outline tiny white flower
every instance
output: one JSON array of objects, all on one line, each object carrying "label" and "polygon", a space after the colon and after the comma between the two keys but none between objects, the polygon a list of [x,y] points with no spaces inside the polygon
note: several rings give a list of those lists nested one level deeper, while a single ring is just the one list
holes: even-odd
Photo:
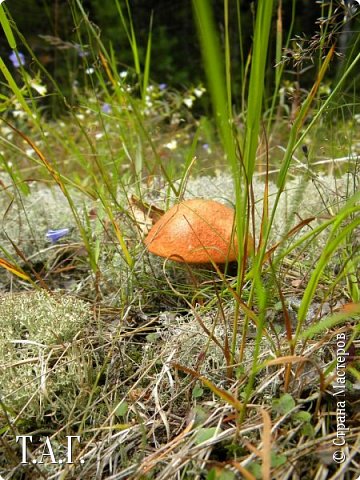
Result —
[{"label": "tiny white flower", "polygon": [[25,151],[26,155],[29,156],[33,156],[35,152],[34,151],[32,148],[27,148]]},{"label": "tiny white flower", "polygon": [[191,108],[193,105],[194,99],[193,97],[183,98],[183,103],[189,108]]},{"label": "tiny white flower", "polygon": [[164,147],[169,149],[170,150],[175,150],[177,147],[177,141],[178,140],[174,139],[168,143],[164,145]]},{"label": "tiny white flower", "polygon": [[94,73],[95,71],[93,67],[90,67],[86,69],[85,72],[87,75],[90,75]]},{"label": "tiny white flower", "polygon": [[205,88],[203,87],[198,87],[193,90],[193,91],[196,97],[199,98],[204,94],[205,90]]},{"label": "tiny white flower", "polygon": [[42,96],[46,95],[47,91],[47,86],[43,85],[40,78],[40,74],[37,74],[35,78],[32,78],[30,74],[25,73],[25,78],[26,76],[27,81],[31,87],[32,88],[41,96]]},{"label": "tiny white flower", "polygon": [[152,107],[153,106],[153,102],[152,102],[150,97],[148,96],[146,96],[145,99],[146,104],[148,107]]},{"label": "tiny white flower", "polygon": [[124,79],[125,78],[127,77],[128,73],[128,71],[124,70],[125,71],[121,71],[119,75],[120,77]]},{"label": "tiny white flower", "polygon": [[9,127],[5,126],[3,128],[2,126],[1,132],[3,136],[7,136],[13,132]]},{"label": "tiny white flower", "polygon": [[16,118],[20,118],[20,119],[25,117],[26,115],[27,114],[23,111],[19,110],[15,110],[12,112],[14,117]]}]

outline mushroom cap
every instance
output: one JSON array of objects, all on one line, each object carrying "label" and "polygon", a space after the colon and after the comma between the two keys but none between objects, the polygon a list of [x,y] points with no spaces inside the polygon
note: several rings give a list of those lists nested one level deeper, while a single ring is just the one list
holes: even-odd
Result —
[{"label": "mushroom cap", "polygon": [[233,233],[235,210],[213,200],[197,199],[182,202],[174,206],[163,215],[153,226],[145,239],[145,244],[150,252],[156,255],[180,262],[201,264],[213,262],[221,264],[237,259],[237,248],[236,237]]}]

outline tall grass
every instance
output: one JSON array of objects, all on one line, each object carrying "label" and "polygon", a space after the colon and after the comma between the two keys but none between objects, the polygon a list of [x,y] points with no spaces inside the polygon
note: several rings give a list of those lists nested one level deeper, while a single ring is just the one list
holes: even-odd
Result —
[{"label": "tall grass", "polygon": [[[44,132],[44,127],[41,122],[42,116],[37,103],[33,101],[33,94],[24,69],[20,69],[25,87],[19,88],[12,74],[0,57],[0,69],[12,93],[28,116],[28,122],[40,136],[45,145],[49,146],[47,155],[41,151],[33,140],[19,130],[13,130],[24,139],[37,155],[39,163],[62,190],[70,206],[89,257],[91,267],[95,275],[98,269],[97,260],[98,255],[94,250],[94,245],[90,237],[87,218],[81,219],[82,215],[77,209],[68,191],[68,185],[81,189],[93,198],[97,198],[102,202],[113,227],[115,235],[128,265],[132,266],[134,261],[125,241],[120,227],[115,220],[114,206],[121,208],[116,199],[118,190],[123,190],[123,179],[119,174],[122,163],[126,157],[113,156],[111,146],[107,155],[100,155],[95,149],[93,139],[88,135],[86,126],[80,121],[73,108],[67,111],[80,130],[89,150],[85,153],[78,148],[77,142],[71,135],[66,138],[59,137],[55,127],[48,125],[66,153],[76,157],[77,164],[91,180],[91,188],[84,189],[81,178],[76,179],[76,171],[72,176],[61,173],[61,167]],[[169,184],[174,190],[173,183],[159,157],[144,123],[144,111],[149,83],[151,58],[151,19],[144,68],[141,67],[135,29],[132,24],[130,5],[127,3],[127,16],[123,11],[119,2],[117,4],[120,22],[127,33],[134,60],[134,69],[139,82],[142,100],[142,104],[138,104],[124,88],[125,81],[120,77],[115,58],[104,46],[98,33],[89,19],[81,2],[76,0],[70,4],[75,22],[82,22],[85,27],[82,32],[78,34],[79,44],[85,43],[82,35],[87,36],[92,47],[91,57],[100,59],[104,72],[96,71],[96,78],[102,88],[101,97],[114,107],[112,115],[118,115],[120,131],[119,135],[126,153],[132,163],[136,179],[135,184],[140,185],[144,172],[153,170],[144,153],[145,145],[150,145],[158,165]],[[12,30],[14,29],[38,67],[51,83],[59,98],[63,97],[61,87],[39,62],[27,41],[18,30],[6,7],[0,5],[0,21],[9,44],[19,58],[16,42]],[[95,98],[98,94],[97,88],[90,77],[90,87]],[[99,100],[97,106],[100,122],[103,116],[101,109],[102,105]],[[91,67],[91,58],[84,57],[87,67]],[[88,102],[84,95],[81,99],[85,107]],[[107,165],[112,163],[111,174]],[[19,271],[12,264],[13,272]],[[104,128],[105,137],[108,134]]]},{"label": "tall grass", "polygon": [[[257,165],[257,152],[261,139],[261,122],[263,117],[265,101],[264,96],[265,73],[268,63],[278,63],[273,90],[270,94],[271,106],[267,131],[270,132],[273,115],[282,78],[283,66],[279,64],[282,48],[289,44],[291,27],[284,46],[281,27],[281,1],[278,5],[277,38],[275,59],[268,56],[269,34],[270,28],[273,23],[274,7],[273,1],[261,1],[257,3],[254,35],[251,53],[250,77],[247,89],[248,93],[244,112],[245,122],[244,132],[237,131],[233,126],[231,84],[230,75],[231,67],[227,12],[228,5],[225,1],[225,15],[224,19],[225,39],[223,52],[219,44],[218,33],[209,3],[205,1],[194,1],[193,3],[206,73],[215,117],[228,162],[233,175],[236,195],[236,227],[240,248],[237,293],[241,298],[245,263],[244,246],[250,226],[249,212],[251,208],[251,187],[252,177]],[[304,124],[334,55],[335,44],[328,51],[326,56],[321,58],[318,67],[317,77],[312,88],[303,102],[289,131],[287,144],[277,180],[278,189],[274,206],[271,212],[267,214],[266,183],[264,187],[265,194],[261,241],[254,251],[252,261],[254,265],[249,298],[246,306],[257,311],[256,322],[257,332],[253,354],[253,363],[245,393],[245,405],[252,395],[255,378],[259,371],[259,354],[265,326],[265,315],[268,305],[268,292],[261,275],[267,267],[265,261],[268,241],[281,195],[286,187],[287,174],[292,164],[293,154],[336,96],[344,82],[359,62],[360,58],[358,54],[347,67],[327,99],[320,103],[306,126]],[[339,226],[359,211],[359,194],[355,194],[334,217],[328,225],[333,224],[332,232],[316,267],[312,273],[300,306],[295,335],[289,349],[294,352],[314,295],[320,281],[321,275],[330,258],[339,246],[359,225],[359,219],[351,220],[339,235]],[[242,361],[248,333],[248,324],[246,312],[240,358],[234,350],[238,333],[238,314],[242,310],[241,303],[237,300],[233,328],[232,355],[233,360]],[[292,26],[294,21],[295,3],[293,4]],[[241,103],[241,93],[238,92],[237,102]],[[236,148],[240,138],[240,149]],[[280,260],[275,258],[275,264]]]}]

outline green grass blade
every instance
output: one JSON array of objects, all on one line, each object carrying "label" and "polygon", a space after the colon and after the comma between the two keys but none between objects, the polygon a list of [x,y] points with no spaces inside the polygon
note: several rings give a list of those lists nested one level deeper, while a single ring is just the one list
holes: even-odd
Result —
[{"label": "green grass blade", "polygon": [[229,4],[228,0],[225,0],[224,5],[224,11],[225,33],[225,65],[226,85],[227,99],[228,113],[230,119],[232,115],[232,101],[231,78],[231,52],[230,47],[229,22]]},{"label": "green grass blade", "polygon": [[[227,156],[227,160],[231,169],[234,181],[236,204],[238,212],[241,208],[241,191],[240,187],[241,167],[236,154],[235,141],[231,124],[232,119],[229,115],[231,111],[228,101],[227,85],[225,72],[225,68],[213,17],[209,3],[205,0],[193,0],[193,6],[204,62],[205,70],[208,82],[208,87],[214,112],[214,116],[223,146]],[[243,228],[242,224],[243,216],[239,223],[240,213],[237,216],[237,229],[239,238],[243,238]]]},{"label": "green grass blade", "polygon": [[235,146],[230,121],[225,78],[225,70],[220,47],[212,13],[208,2],[204,0],[194,0],[193,3],[204,61],[205,69],[208,81],[210,94],[219,133],[230,164],[235,175],[238,168],[238,164],[235,151]]},{"label": "green grass blade", "polygon": [[360,304],[352,304],[352,306],[350,309],[344,308],[341,311],[327,317],[312,325],[299,334],[299,339],[306,339],[311,338],[318,334],[323,332],[349,320],[349,318],[355,317],[360,314]]},{"label": "green grass blade", "polygon": [[3,61],[1,57],[0,58],[0,69],[8,83],[9,88],[10,88],[23,108],[25,112],[29,115],[30,118],[34,118],[33,112],[32,111],[29,107],[21,91],[17,85],[15,81],[10,72]]},{"label": "green grass blade", "polygon": [[149,33],[146,52],[144,68],[143,76],[142,89],[142,98],[144,105],[145,105],[147,93],[147,89],[149,84],[150,71],[151,59],[152,35],[152,33],[153,15],[151,15],[149,29]]},{"label": "green grass blade", "polygon": [[270,28],[272,19],[273,7],[273,0],[260,0],[257,7],[252,59],[249,86],[246,123],[246,128],[244,152],[244,160],[245,170],[250,182],[255,168],[256,158],[256,153],[258,145],[258,140],[263,102],[265,71],[267,56],[267,49],[269,41]]},{"label": "green grass blade", "polygon": [[5,12],[2,5],[0,3],[0,23],[4,31],[7,40],[11,49],[15,50],[17,46],[16,43],[15,39],[13,35],[11,27],[9,21]]},{"label": "green grass blade", "polygon": [[137,44],[136,35],[132,20],[132,17],[130,7],[128,0],[126,0],[126,4],[128,16],[128,22],[126,19],[122,8],[120,2],[116,0],[116,4],[122,25],[125,31],[132,51],[135,69],[136,73],[140,76],[141,72],[139,50]]},{"label": "green grass blade", "polygon": [[[295,339],[299,336],[302,325],[305,319],[316,289],[325,267],[328,263],[329,259],[334,253],[339,246],[346,238],[350,234],[360,225],[360,219],[359,214],[360,208],[352,206],[360,200],[360,191],[352,197],[338,214],[335,219],[331,233],[314,270],[305,291],[299,308],[298,317],[298,322]],[[355,213],[357,214],[357,218],[344,227],[340,228],[341,225],[344,220]]]}]

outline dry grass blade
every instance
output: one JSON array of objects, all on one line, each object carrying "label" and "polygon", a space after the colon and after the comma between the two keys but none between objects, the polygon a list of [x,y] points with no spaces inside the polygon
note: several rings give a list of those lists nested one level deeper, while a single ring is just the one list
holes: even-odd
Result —
[{"label": "dry grass blade", "polygon": [[280,246],[287,240],[300,231],[303,227],[307,225],[316,219],[316,217],[311,217],[301,221],[301,222],[290,230],[282,240],[278,242],[274,245],[267,251],[266,252],[264,258],[264,263],[269,260],[271,256],[278,248]]},{"label": "dry grass blade", "polygon": [[134,478],[138,479],[142,478],[142,476],[147,474],[155,465],[165,457],[178,446],[185,436],[187,436],[192,430],[195,420],[194,416],[189,419],[188,423],[184,430],[169,442],[163,447],[156,452],[145,459],[142,463],[140,467],[140,471]]},{"label": "dry grass blade", "polygon": [[31,279],[22,269],[15,265],[2,258],[0,258],[0,267],[6,268],[5,269],[26,281],[31,281]]},{"label": "dry grass blade", "polygon": [[217,387],[210,381],[206,378],[195,371],[187,367],[174,363],[172,364],[175,368],[184,372],[199,380],[207,387],[216,395],[224,401],[235,408],[239,412],[242,407],[244,405],[233,396],[226,391]]},{"label": "dry grass blade", "polygon": [[270,416],[268,412],[262,408],[260,410],[263,418],[262,449],[262,462],[263,460],[262,469],[262,476],[263,480],[271,480],[271,462],[272,440],[272,428]]},{"label": "dry grass blade", "polygon": [[229,465],[233,466],[243,477],[246,480],[257,480],[255,476],[253,475],[240,464],[240,463],[233,460],[229,462]]},{"label": "dry grass blade", "polygon": [[55,181],[60,187],[64,194],[66,194],[66,190],[63,182],[59,174],[53,167],[49,161],[47,160],[45,156],[41,151],[29,137],[21,131],[15,127],[9,122],[3,118],[2,120],[15,132],[31,147],[51,175]]}]

